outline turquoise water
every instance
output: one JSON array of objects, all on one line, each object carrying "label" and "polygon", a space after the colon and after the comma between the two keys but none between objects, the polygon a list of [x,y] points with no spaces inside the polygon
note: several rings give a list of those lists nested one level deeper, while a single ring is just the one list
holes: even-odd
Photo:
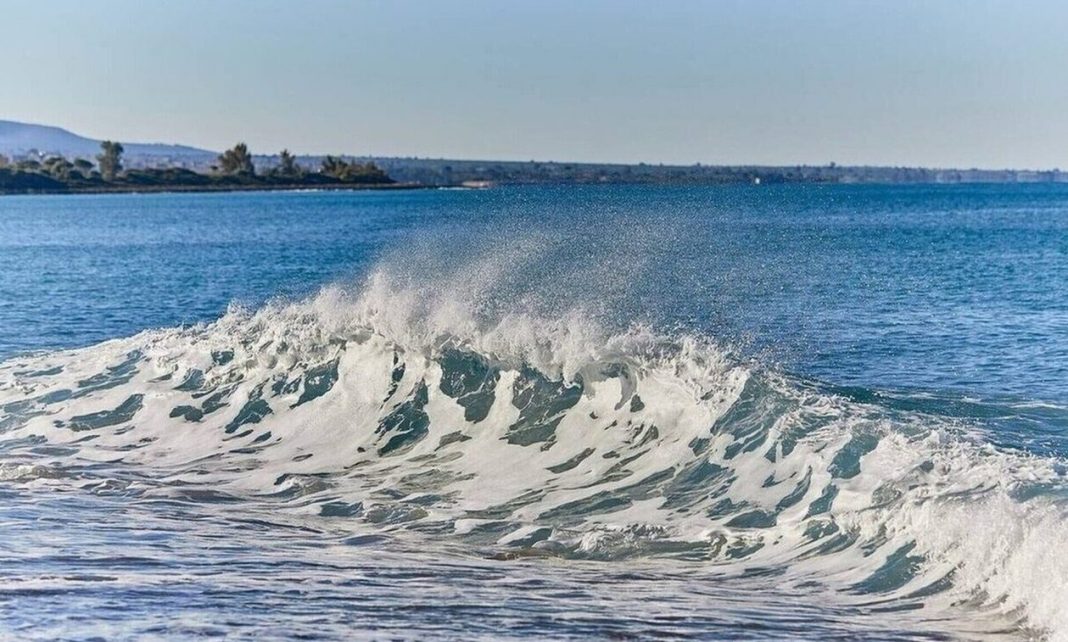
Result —
[{"label": "turquoise water", "polygon": [[257,637],[627,637],[939,639],[1068,635],[1068,529],[1068,187],[1053,185],[964,186],[545,187],[397,192],[4,197],[0,202],[0,473],[0,625],[19,638],[145,638],[221,634]]}]

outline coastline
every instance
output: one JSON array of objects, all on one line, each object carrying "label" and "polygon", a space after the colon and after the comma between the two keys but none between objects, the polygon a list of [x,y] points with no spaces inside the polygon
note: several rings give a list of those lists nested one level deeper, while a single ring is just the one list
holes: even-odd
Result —
[{"label": "coastline", "polygon": [[354,183],[348,184],[338,183],[306,184],[295,183],[291,184],[207,185],[119,185],[66,188],[16,190],[0,189],[0,196],[106,194],[157,193],[206,193],[251,192],[303,191],[315,192],[326,191],[379,191],[435,189],[439,186],[416,183],[382,183],[366,184]]}]

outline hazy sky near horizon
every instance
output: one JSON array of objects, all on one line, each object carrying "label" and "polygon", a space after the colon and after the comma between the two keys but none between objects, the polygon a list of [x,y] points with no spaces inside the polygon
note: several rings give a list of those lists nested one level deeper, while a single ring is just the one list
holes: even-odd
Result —
[{"label": "hazy sky near horizon", "polygon": [[256,152],[340,153],[471,158],[687,163],[850,164],[1068,168],[1068,1],[794,0],[641,1],[625,0],[283,2],[272,0],[150,2],[121,0],[103,2],[0,0],[0,118],[54,124],[91,137],[186,143],[218,150],[243,139]]}]

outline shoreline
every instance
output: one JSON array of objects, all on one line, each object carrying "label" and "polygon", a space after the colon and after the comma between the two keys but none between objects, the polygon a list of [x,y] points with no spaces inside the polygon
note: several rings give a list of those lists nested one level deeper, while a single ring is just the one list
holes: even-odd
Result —
[{"label": "shoreline", "polygon": [[415,182],[361,184],[355,183],[287,184],[185,185],[120,185],[65,188],[12,190],[0,188],[0,198],[14,196],[138,194],[169,193],[241,193],[266,192],[385,191],[443,190],[478,191],[506,186],[548,185],[566,187],[617,185],[677,187],[723,187],[734,186],[775,187],[781,185],[832,186],[915,186],[920,185],[945,187],[966,185],[979,186],[1016,185],[1053,185],[1065,183],[1023,182],[1008,183],[995,181],[953,182],[917,182],[911,181],[889,182],[801,182],[764,185],[740,182],[736,183],[689,184],[632,182],[590,183],[561,181],[541,183],[500,183],[489,186],[443,185]]},{"label": "shoreline", "polygon": [[290,184],[209,185],[124,185],[81,187],[58,189],[0,190],[0,196],[64,195],[103,194],[160,193],[206,193],[304,191],[312,192],[329,191],[378,191],[435,189],[439,186],[416,183],[333,184],[304,184],[294,183]]}]

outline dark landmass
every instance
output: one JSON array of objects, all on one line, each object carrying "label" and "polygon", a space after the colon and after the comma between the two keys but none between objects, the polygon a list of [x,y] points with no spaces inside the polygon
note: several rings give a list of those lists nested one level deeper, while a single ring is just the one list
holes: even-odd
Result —
[{"label": "dark landmass", "polygon": [[152,169],[130,170],[112,180],[105,180],[98,175],[58,178],[45,173],[16,171],[0,167],[0,193],[9,194],[44,193],[92,193],[186,191],[243,191],[312,189],[335,190],[370,189],[398,189],[418,187],[418,185],[399,183],[388,178],[367,177],[345,180],[317,173],[310,173],[295,177],[271,175],[209,175],[182,169]]},{"label": "dark landmass", "polygon": [[[1068,173],[1057,170],[1034,171],[1029,170],[939,169],[930,168],[826,165],[820,166],[752,166],[617,164],[546,162],[523,162],[367,157],[367,161],[373,162],[397,180],[432,185],[459,185],[465,182],[487,182],[495,184],[643,184],[688,185],[815,183],[1013,183],[1068,182]],[[300,157],[300,162],[314,162],[315,157]]]},{"label": "dark landmass", "polygon": [[0,156],[0,194],[53,193],[91,193],[169,191],[217,191],[317,189],[394,189],[420,187],[416,185],[398,183],[372,162],[361,162],[330,156],[324,158],[317,171],[310,171],[299,165],[293,155],[284,150],[273,167],[258,172],[247,146],[242,142],[218,156],[208,173],[179,167],[125,168],[124,145],[111,141],[102,141],[95,163],[83,158],[71,160],[59,155],[50,155],[39,161],[34,158],[11,160]]},{"label": "dark landmass", "polygon": [[968,183],[1068,183],[1068,173],[1057,170],[999,170],[837,165],[751,166],[575,163],[546,161],[493,161],[387,157],[295,156],[286,151],[276,155],[253,155],[243,143],[221,153],[179,145],[114,143],[89,139],[55,127],[0,121],[0,193],[63,193],[153,191],[212,191],[274,189],[351,189],[459,186],[484,187],[515,184],[630,184],[691,185],[830,183],[849,184]]},{"label": "dark landmass", "polygon": [[30,188],[23,186],[9,188],[4,185],[3,170],[0,170],[0,195],[37,194],[97,194],[120,193],[221,192],[251,191],[297,191],[304,190],[327,191],[398,190],[427,189],[435,189],[435,186],[407,183],[357,183],[325,182],[321,183],[264,181],[237,183],[224,181],[193,185],[185,184],[147,184],[119,182],[102,184],[56,185],[40,185]]}]

